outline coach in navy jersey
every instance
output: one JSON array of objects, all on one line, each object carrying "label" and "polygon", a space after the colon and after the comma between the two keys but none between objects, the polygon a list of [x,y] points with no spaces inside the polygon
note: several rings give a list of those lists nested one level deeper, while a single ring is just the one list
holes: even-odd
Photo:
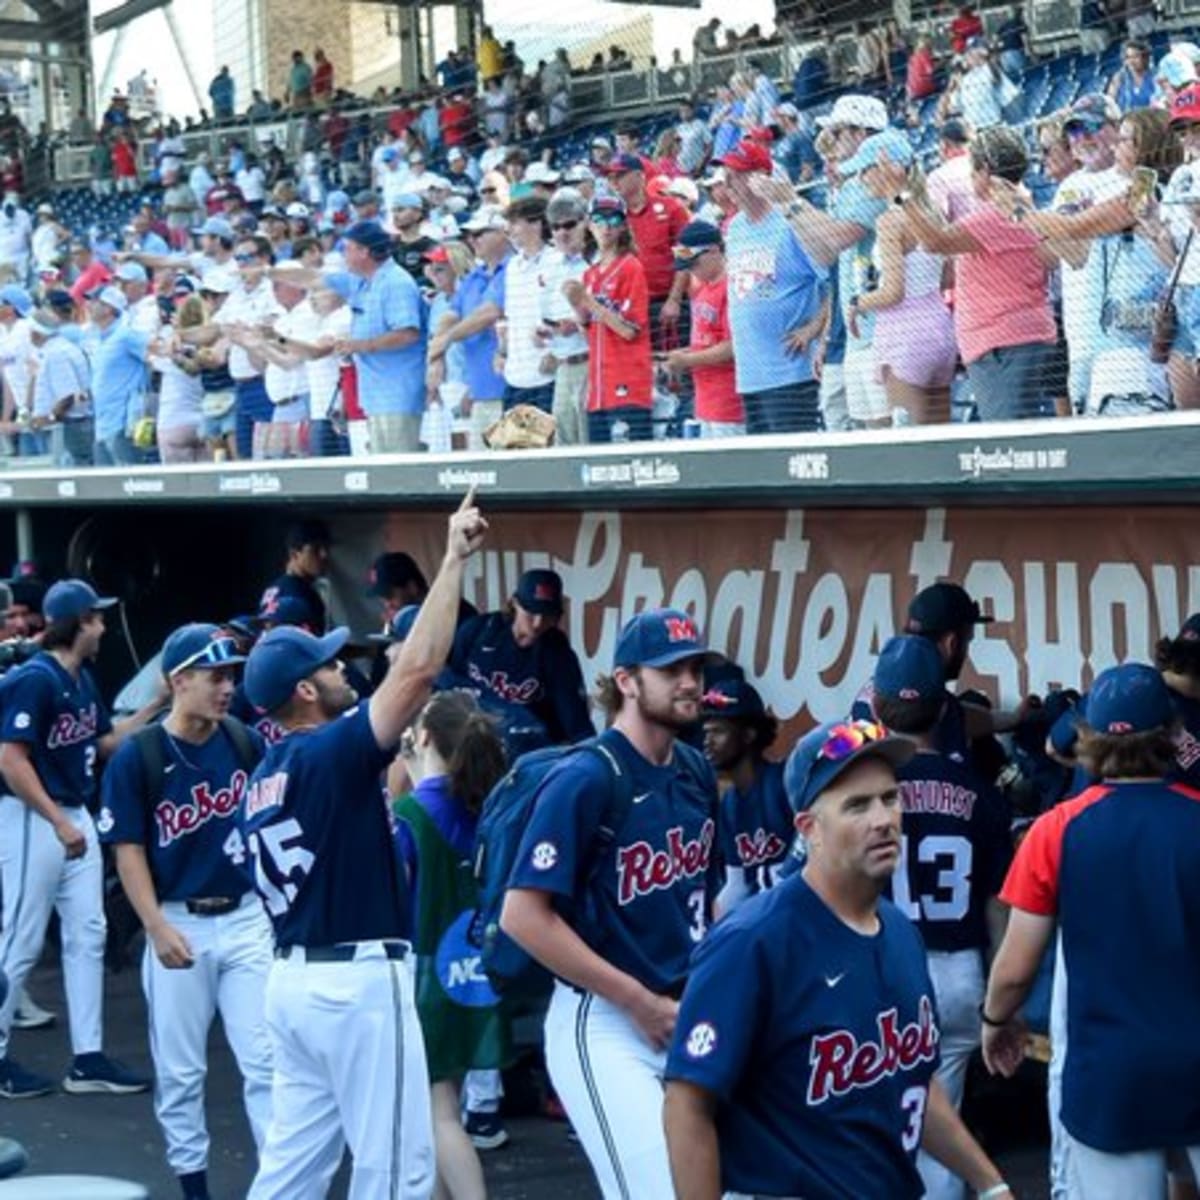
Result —
[{"label": "coach in navy jersey", "polygon": [[984,1060],[992,1071],[1012,1075],[1024,1057],[1024,1029],[1017,1017],[1058,920],[1067,980],[1067,1049],[1062,1078],[1061,1119],[1070,1137],[1071,1197],[1080,1200],[1125,1200],[1166,1195],[1167,1153],[1182,1150],[1200,1175],[1200,1037],[1200,791],[1169,779],[1174,769],[1179,716],[1162,674],[1147,664],[1130,663],[1102,672],[1089,693],[1078,744],[1080,763],[1098,783],[1039,817],[1019,848],[1000,897],[1012,907],[1008,928],[993,964],[984,1012]]},{"label": "coach in navy jersey", "polygon": [[266,1004],[275,1065],[272,1118],[249,1200],[278,1200],[325,1195],[347,1144],[354,1159],[350,1193],[361,1200],[425,1200],[434,1185],[434,1159],[426,1062],[414,1001],[408,914],[394,854],[382,778],[403,731],[422,706],[451,645],[465,562],[480,545],[486,526],[471,492],[451,519],[446,556],[411,632],[371,700],[358,705],[336,656],[349,638],[344,628],[319,638],[298,629],[282,628],[266,633],[250,653],[244,682],[251,703],[275,717],[287,734],[269,749],[244,796],[241,819],[259,893],[275,928],[276,958],[269,977]]},{"label": "coach in navy jersey", "polygon": [[809,855],[802,873],[747,901],[716,926],[694,955],[669,1055],[664,1118],[677,1200],[718,1200],[723,1190],[763,1197],[802,1197],[809,1200],[916,1200],[924,1190],[913,1159],[922,1143],[990,1200],[1009,1195],[998,1171],[970,1136],[933,1077],[940,1045],[935,1002],[920,938],[911,924],[882,896],[898,861],[901,813],[895,770],[913,755],[913,745],[870,722],[820,726],[799,743],[786,764],[787,787]]},{"label": "coach in navy jersey", "polygon": [[704,754],[717,773],[728,778],[730,785],[721,795],[718,818],[718,845],[725,872],[725,883],[715,905],[719,916],[729,911],[744,898],[772,886],[794,840],[793,813],[784,788],[782,762],[769,762],[763,757],[778,733],[778,721],[768,712],[757,690],[742,678],[729,677],[708,685],[702,702]]},{"label": "coach in navy jersey", "polygon": [[[162,723],[123,743],[104,774],[98,827],[103,841],[114,846],[121,883],[147,934],[142,974],[156,1078],[155,1111],[166,1140],[168,1163],[179,1179],[185,1200],[208,1200],[207,1175],[209,1141],[203,1112],[208,1034],[217,1011],[243,1077],[246,1109],[256,1145],[262,1144],[270,1114],[271,1062],[263,1009],[267,973],[272,959],[271,928],[253,887],[237,816],[249,774],[264,753],[263,739],[249,729],[223,725],[234,689],[236,665],[245,661],[235,642],[214,624],[188,624],[175,631],[164,644],[160,664],[172,692],[171,710]],[[148,763],[162,765],[158,778],[147,778]],[[158,739],[158,754],[147,753],[150,738]]]},{"label": "coach in navy jersey", "polygon": [[[915,923],[925,944],[939,1015],[941,1058],[937,1076],[952,1106],[960,1108],[969,1058],[981,1042],[980,1008],[984,994],[985,958],[990,944],[998,946],[1004,914],[996,899],[1011,859],[1010,808],[999,792],[958,756],[941,753],[934,742],[946,698],[940,656],[929,640],[910,634],[891,639],[880,652],[873,681],[875,710],[886,729],[910,737],[918,751],[897,772],[902,811],[901,854],[890,888],[892,903]],[[962,1200],[963,1183],[925,1153],[917,1160],[928,1200]]]},{"label": "coach in navy jersey", "polygon": [[[501,917],[502,928],[558,978],[545,1025],[547,1064],[554,1087],[583,1145],[606,1200],[671,1196],[671,1182],[661,1121],[662,1072],[691,952],[708,929],[720,871],[715,846],[716,779],[700,753],[677,740],[680,732],[695,723],[700,713],[703,665],[710,656],[694,622],[684,612],[656,608],[628,620],[618,637],[612,674],[600,680],[600,698],[613,723],[598,741],[602,752],[567,755],[543,780],[517,858]],[[615,788],[628,797],[620,817],[610,819]],[[607,818],[616,826],[606,840],[600,833]]]},{"label": "coach in navy jersey", "polygon": [[95,802],[97,760],[113,754],[121,740],[163,707],[158,699],[114,726],[89,670],[105,632],[104,612],[118,601],[100,597],[86,581],[72,579],[58,582],[46,592],[42,607],[47,623],[40,654],[5,677],[1,690],[0,765],[7,794],[0,798],[0,871],[3,875],[4,927],[0,940],[0,965],[8,975],[12,990],[0,1011],[0,1094],[12,1098],[38,1096],[53,1090],[53,1081],[25,1071],[7,1056],[14,1006],[30,969],[40,955],[51,911],[57,907],[62,924],[63,968],[74,1062],[62,1085],[74,1093],[125,1093],[146,1090],[149,1084],[102,1054],[103,959],[105,935],[102,856],[89,806]]},{"label": "coach in navy jersey", "polygon": [[503,733],[512,713],[527,710],[540,730],[537,738],[504,738],[511,756],[522,749],[578,741],[595,733],[578,659],[559,625],[563,610],[563,579],[551,569],[532,569],[522,575],[507,610],[478,615],[464,622],[458,629],[447,669],[438,680],[438,688],[467,687],[475,691],[484,709],[500,715]]}]

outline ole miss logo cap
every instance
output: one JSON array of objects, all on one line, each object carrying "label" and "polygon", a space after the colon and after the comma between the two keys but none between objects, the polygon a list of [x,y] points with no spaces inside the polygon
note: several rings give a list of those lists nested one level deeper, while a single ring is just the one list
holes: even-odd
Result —
[{"label": "ole miss logo cap", "polygon": [[563,585],[561,577],[553,570],[545,569],[532,569],[521,575],[514,597],[522,609],[534,615],[560,615],[563,608]]},{"label": "ole miss logo cap", "polygon": [[730,720],[747,719],[760,719],[766,715],[765,705],[759,692],[745,679],[729,678],[718,681],[707,687],[702,699],[702,714],[707,718],[721,718]]},{"label": "ole miss logo cap", "polygon": [[928,638],[911,634],[905,634],[891,638],[880,652],[873,679],[874,692],[878,695],[908,701],[935,700],[945,696],[943,663],[936,647]]},{"label": "ole miss logo cap", "polygon": [[687,658],[702,658],[706,661],[718,660],[722,657],[709,649],[693,619],[687,614],[679,610],[660,608],[641,612],[628,621],[619,634],[614,659],[614,668],[630,669],[637,666],[666,667]]},{"label": "ole miss logo cap", "polygon": [[1177,712],[1169,689],[1157,669],[1145,663],[1127,663],[1105,670],[1095,680],[1087,698],[1085,717],[1088,725],[1098,733],[1105,735],[1121,735],[1141,733],[1171,725],[1176,720]]}]

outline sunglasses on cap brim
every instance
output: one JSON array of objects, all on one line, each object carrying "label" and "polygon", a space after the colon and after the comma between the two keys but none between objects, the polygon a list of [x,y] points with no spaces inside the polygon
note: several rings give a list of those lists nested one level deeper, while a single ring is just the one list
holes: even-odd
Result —
[{"label": "sunglasses on cap brim", "polygon": [[213,668],[244,661],[244,656],[240,654],[235,640],[229,636],[215,639],[172,669],[169,674],[173,677],[186,670],[200,668]]}]

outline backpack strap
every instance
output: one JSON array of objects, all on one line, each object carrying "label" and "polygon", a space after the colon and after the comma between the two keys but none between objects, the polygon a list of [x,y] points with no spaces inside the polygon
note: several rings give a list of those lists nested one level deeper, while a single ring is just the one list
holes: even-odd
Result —
[{"label": "backpack strap", "polygon": [[167,761],[167,753],[161,724],[156,723],[140,729],[132,735],[132,740],[137,749],[141,763],[143,783],[143,802],[147,810],[151,809],[164,780]]},{"label": "backpack strap", "polygon": [[221,727],[233,745],[237,757],[242,768],[250,775],[257,766],[261,757],[246,725],[239,719],[227,714],[220,721]]}]

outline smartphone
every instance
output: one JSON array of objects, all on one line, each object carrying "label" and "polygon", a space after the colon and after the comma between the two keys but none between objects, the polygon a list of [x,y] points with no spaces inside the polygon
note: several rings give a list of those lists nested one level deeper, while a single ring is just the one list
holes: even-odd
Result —
[{"label": "smartphone", "polygon": [[1144,218],[1155,198],[1157,183],[1157,172],[1151,167],[1137,167],[1133,171],[1128,200],[1129,208],[1135,218]]}]

